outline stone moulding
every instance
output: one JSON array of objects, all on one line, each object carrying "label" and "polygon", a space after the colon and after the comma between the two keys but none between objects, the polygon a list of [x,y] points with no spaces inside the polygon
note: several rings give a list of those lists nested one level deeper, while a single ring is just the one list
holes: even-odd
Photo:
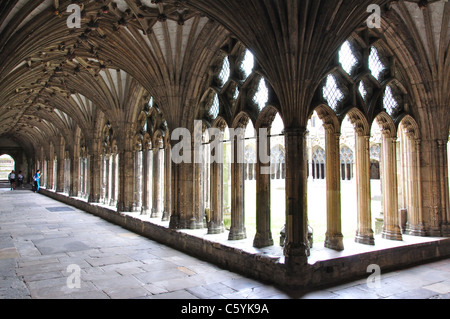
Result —
[{"label": "stone moulding", "polygon": [[374,264],[379,265],[383,273],[419,264],[450,257],[450,238],[437,239],[415,244],[377,250],[330,259],[317,261],[313,264],[307,264],[293,268],[288,267],[281,259],[246,251],[192,235],[182,231],[173,229],[147,221],[126,213],[121,213],[105,207],[41,188],[40,193],[54,199],[99,217],[145,237],[226,269],[252,278],[284,288],[305,290],[339,284],[358,279],[367,278],[371,273],[367,273],[367,266]]}]

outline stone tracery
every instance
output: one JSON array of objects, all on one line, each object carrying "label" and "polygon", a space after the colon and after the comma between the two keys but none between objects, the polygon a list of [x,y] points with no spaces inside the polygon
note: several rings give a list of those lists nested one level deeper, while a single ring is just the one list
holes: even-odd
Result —
[{"label": "stone tracery", "polygon": [[[284,255],[287,264],[304,263],[309,253],[306,193],[308,174],[327,179],[327,230],[325,247],[343,250],[340,204],[340,180],[355,178],[358,186],[358,222],[355,241],[374,245],[370,206],[370,178],[373,167],[372,147],[378,145],[385,210],[383,237],[402,240],[397,208],[406,210],[406,233],[417,235],[448,235],[448,184],[433,180],[421,180],[423,175],[445,176],[447,135],[437,140],[437,132],[427,120],[427,114],[448,123],[447,61],[442,50],[448,50],[448,38],[432,39],[442,46],[425,41],[421,30],[415,29],[412,44],[404,39],[404,32],[415,23],[413,17],[418,12],[413,1],[400,1],[387,11],[382,30],[369,30],[363,26],[364,8],[360,0],[354,11],[349,10],[357,1],[347,1],[336,6],[331,0],[321,4],[274,1],[269,3],[255,0],[228,2],[199,0],[178,2],[86,1],[83,8],[83,29],[65,29],[63,10],[45,4],[24,9],[19,17],[9,7],[1,14],[0,67],[1,135],[17,140],[33,155],[29,166],[45,171],[43,187],[114,207],[120,212],[133,211],[169,222],[172,229],[203,228],[210,234],[222,233],[225,207],[223,182],[226,165],[208,162],[203,166],[190,163],[175,164],[170,161],[170,131],[181,126],[194,130],[194,120],[201,120],[205,127],[220,127],[225,136],[225,130],[254,124],[255,128],[270,127],[277,114],[283,119],[282,142],[269,141],[268,150],[273,159],[268,164],[271,174],[260,174],[267,164],[252,156],[245,164],[231,163],[231,223],[229,239],[238,240],[248,236],[244,206],[245,187],[239,188],[247,179],[256,181],[254,246],[259,248],[274,245],[271,224],[270,189],[277,178],[285,179],[286,240]],[[322,150],[309,162],[305,155],[307,141],[306,126],[314,109],[326,127]],[[340,147],[341,125],[346,115],[354,126],[355,146]],[[437,19],[439,9],[448,12],[449,5],[436,0],[424,10]],[[380,143],[371,143],[370,129],[375,121],[382,126]],[[424,168],[420,166],[428,153],[437,154],[440,164]],[[259,155],[259,134],[254,134],[248,154]],[[430,71],[422,72],[426,65],[412,63],[416,50],[429,64]],[[310,17],[301,24],[295,17],[304,15]],[[400,24],[398,36],[390,21]],[[430,195],[429,184],[440,191]],[[435,30],[437,25],[428,23],[426,28]],[[440,214],[431,211],[432,207],[440,207]],[[324,36],[328,41],[311,41]],[[245,20],[241,15],[251,7]],[[400,187],[403,191],[399,196],[395,190]],[[390,1],[374,1],[382,5]],[[204,145],[213,142],[205,138]]]}]

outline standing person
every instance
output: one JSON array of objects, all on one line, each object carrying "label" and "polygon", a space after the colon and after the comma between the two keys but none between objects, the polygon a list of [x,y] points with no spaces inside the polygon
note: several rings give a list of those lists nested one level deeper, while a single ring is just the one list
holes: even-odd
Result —
[{"label": "standing person", "polygon": [[41,170],[37,170],[36,174],[33,177],[35,188],[34,186],[34,191],[37,192],[39,191],[39,180],[41,176],[40,171]]},{"label": "standing person", "polygon": [[11,190],[14,190],[15,188],[15,181],[16,175],[15,177],[15,172],[13,169],[12,171],[8,176],[9,182],[10,180]]},{"label": "standing person", "polygon": [[22,172],[23,171],[19,171],[18,178],[18,187],[24,188],[23,183],[23,177],[24,179]]}]

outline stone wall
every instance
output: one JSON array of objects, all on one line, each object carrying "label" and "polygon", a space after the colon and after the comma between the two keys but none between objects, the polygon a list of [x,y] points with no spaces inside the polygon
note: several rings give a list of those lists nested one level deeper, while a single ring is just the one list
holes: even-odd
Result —
[{"label": "stone wall", "polygon": [[172,229],[136,218],[126,213],[119,213],[113,210],[75,198],[44,189],[40,189],[42,194],[92,214],[148,238],[229,270],[266,282],[285,287],[296,288],[311,288],[337,284],[361,278],[366,278],[371,274],[367,272],[367,267],[372,264],[377,264],[381,269],[383,273],[442,258],[448,258],[450,254],[450,238],[434,239],[418,244],[400,246],[395,248],[376,250],[369,252],[321,261],[292,268],[287,267],[281,260],[263,255],[252,253],[194,236],[181,231]]}]

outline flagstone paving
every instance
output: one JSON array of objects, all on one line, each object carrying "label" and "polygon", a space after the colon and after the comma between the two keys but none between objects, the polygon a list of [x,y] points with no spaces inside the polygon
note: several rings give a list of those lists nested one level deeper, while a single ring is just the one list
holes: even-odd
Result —
[{"label": "flagstone paving", "polygon": [[379,286],[369,288],[365,279],[309,293],[288,292],[223,269],[128,231],[121,227],[107,222],[97,217],[26,189],[13,191],[3,187],[0,191],[0,299],[64,299],[68,298],[83,299],[126,299],[130,298],[173,299],[284,299],[298,298],[327,299],[431,298],[436,299],[450,299],[450,260],[444,260],[382,275]]}]

